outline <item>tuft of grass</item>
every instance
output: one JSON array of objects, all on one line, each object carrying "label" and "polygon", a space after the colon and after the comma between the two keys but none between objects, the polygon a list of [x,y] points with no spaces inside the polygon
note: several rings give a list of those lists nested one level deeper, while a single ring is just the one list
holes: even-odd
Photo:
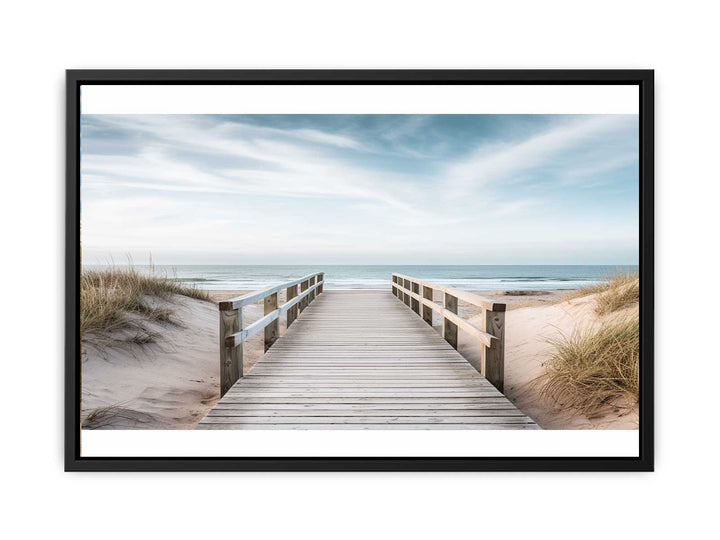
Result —
[{"label": "tuft of grass", "polygon": [[640,290],[638,273],[629,275],[617,276],[612,279],[608,288],[597,297],[595,310],[598,315],[604,315],[621,310],[638,303]]},{"label": "tuft of grass", "polygon": [[148,330],[144,328],[136,328],[135,333],[131,335],[126,337],[123,341],[127,343],[131,343],[142,346],[143,345],[147,345],[156,342],[158,338],[160,338],[161,334]]},{"label": "tuft of grass", "polygon": [[147,303],[146,297],[169,298],[173,295],[181,295],[209,301],[209,297],[205,291],[184,286],[156,273],[153,268],[150,273],[140,273],[131,266],[121,268],[115,267],[99,270],[84,270],[81,275],[80,292],[80,323],[81,333],[92,331],[104,332],[125,329],[136,330],[138,338],[131,341],[150,343],[155,337],[143,327],[141,321],[164,322],[171,322],[172,310],[152,306]]},{"label": "tuft of grass", "polygon": [[588,416],[600,413],[608,408],[623,408],[637,404],[639,395],[639,316],[635,314],[623,319],[605,323],[598,327],[574,331],[571,335],[548,340],[555,348],[543,379],[542,394],[550,398],[563,408],[576,409]]},{"label": "tuft of grass", "polygon": [[564,300],[569,300],[595,294],[597,294],[595,310],[598,315],[606,315],[623,309],[639,302],[639,275],[636,271],[635,273],[622,273],[608,277],[606,281],[598,285],[578,290],[564,297]]},{"label": "tuft of grass", "polygon": [[123,407],[123,404],[117,404],[93,409],[82,423],[82,429],[100,429],[113,426],[114,425],[127,428],[129,426],[136,428],[144,424],[148,424],[153,420],[151,415]]}]

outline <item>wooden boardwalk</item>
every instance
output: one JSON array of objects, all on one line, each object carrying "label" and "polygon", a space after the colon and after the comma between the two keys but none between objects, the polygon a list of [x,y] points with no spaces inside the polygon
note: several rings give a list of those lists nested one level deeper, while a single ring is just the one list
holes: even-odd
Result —
[{"label": "wooden boardwalk", "polygon": [[197,429],[537,429],[536,424],[519,410],[479,373],[431,327],[391,293],[382,291],[325,291],[312,303],[245,376],[239,379],[200,423]]}]

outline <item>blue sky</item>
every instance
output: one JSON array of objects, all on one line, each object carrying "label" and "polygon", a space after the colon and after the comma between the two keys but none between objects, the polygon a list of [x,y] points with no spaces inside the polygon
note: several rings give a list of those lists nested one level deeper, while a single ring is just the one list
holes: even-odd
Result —
[{"label": "blue sky", "polygon": [[129,254],[139,264],[151,257],[158,264],[637,264],[638,257],[638,120],[636,115],[83,115],[81,122],[81,215],[84,262],[124,261]]}]

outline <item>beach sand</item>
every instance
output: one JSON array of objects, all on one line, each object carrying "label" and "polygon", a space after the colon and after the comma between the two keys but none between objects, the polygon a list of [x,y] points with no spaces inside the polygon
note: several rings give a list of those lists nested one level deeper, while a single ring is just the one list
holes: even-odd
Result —
[{"label": "beach sand", "polygon": [[[237,290],[209,291],[212,302],[177,296],[168,301],[151,300],[156,304],[173,309],[172,324],[149,323],[148,328],[159,335],[156,343],[142,345],[124,342],[100,348],[91,344],[101,337],[105,340],[126,337],[121,335],[87,336],[83,341],[82,382],[82,417],[85,428],[138,429],[192,429],[219,399],[218,302],[250,292]],[[531,295],[488,291],[473,291],[480,296],[507,303],[506,334],[505,394],[518,407],[545,429],[635,429],[639,426],[637,409],[612,413],[592,420],[571,411],[563,411],[542,398],[536,379],[544,373],[543,365],[549,358],[550,347],[545,340],[560,333],[568,334],[576,327],[595,321],[592,295],[563,302],[566,291],[553,290]],[[263,354],[263,335],[261,331],[246,342],[244,348],[244,371],[248,371]],[[481,356],[481,345],[460,331],[459,350],[477,369]],[[480,327],[479,308],[460,301],[458,314]],[[243,309],[244,325],[263,317],[262,301]],[[285,332],[285,317],[280,320],[280,336]],[[440,318],[435,314],[434,327],[440,331]],[[279,304],[285,301],[284,291],[279,294]],[[440,294],[436,294],[435,301],[441,302]]]},{"label": "beach sand", "polygon": [[[574,290],[570,289],[548,289],[546,290],[509,290],[501,291],[479,290],[471,291],[472,293],[496,302],[505,303],[508,310],[513,310],[528,307],[532,307],[555,304]],[[440,297],[434,300],[440,300]]]}]

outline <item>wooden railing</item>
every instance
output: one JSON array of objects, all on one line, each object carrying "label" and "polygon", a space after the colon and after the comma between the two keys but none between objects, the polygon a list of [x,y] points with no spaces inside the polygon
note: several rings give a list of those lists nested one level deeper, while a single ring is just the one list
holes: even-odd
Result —
[{"label": "wooden railing", "polygon": [[[243,342],[264,328],[264,348],[266,352],[279,337],[279,317],[287,312],[287,327],[289,327],[317,296],[323,292],[323,273],[314,273],[295,280],[219,303],[220,315],[220,368],[221,396],[225,394],[243,374]],[[260,300],[264,300],[264,317],[243,328],[242,308]],[[278,292],[286,288],[287,295],[286,302],[278,308]]]},{"label": "wooden railing", "polygon": [[[480,371],[483,376],[502,392],[504,384],[504,340],[506,304],[493,302],[468,292],[430,283],[405,275],[392,273],[392,292],[396,296],[432,326],[432,312],[436,312],[442,317],[442,335],[456,350],[458,346],[458,329],[465,331],[484,344]],[[483,328],[477,328],[458,315],[458,299],[481,308]],[[444,307],[435,303],[433,299],[434,290],[444,293]]]}]

